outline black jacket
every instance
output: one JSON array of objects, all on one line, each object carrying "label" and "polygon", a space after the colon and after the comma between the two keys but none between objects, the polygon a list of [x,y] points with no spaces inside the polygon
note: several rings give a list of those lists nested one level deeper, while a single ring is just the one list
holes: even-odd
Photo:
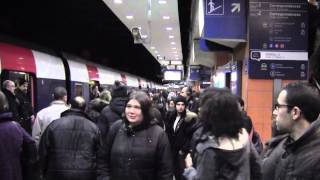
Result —
[{"label": "black jacket", "polygon": [[31,116],[34,115],[33,108],[31,102],[28,98],[26,94],[21,91],[20,89],[16,89],[15,93],[17,94],[15,95],[19,102],[20,103],[19,106],[18,111],[19,109],[19,114],[22,127],[30,134],[31,134]]},{"label": "black jacket", "polygon": [[[288,136],[284,136],[277,141],[278,143],[271,146],[267,151],[264,157],[263,163],[263,167],[264,179],[270,180],[275,179],[288,180],[286,179],[316,180],[320,179],[320,139],[320,119],[319,119],[312,123],[310,128],[308,128],[304,134],[298,139],[294,141]],[[274,173],[274,176],[271,176],[270,173]]]},{"label": "black jacket", "polygon": [[155,124],[147,125],[141,125],[131,128],[123,122],[116,132],[113,140],[111,133],[117,124],[116,122],[111,128],[108,137],[107,144],[103,146],[99,152],[98,161],[98,180],[169,180],[173,180],[172,165],[170,146],[166,134],[162,128]]},{"label": "black jacket", "polygon": [[39,149],[40,160],[43,176],[48,180],[96,180],[96,154],[100,144],[100,138],[99,131],[95,124],[89,120],[83,112],[72,109],[66,111],[61,114],[61,118],[54,121],[47,127],[41,138]]},{"label": "black jacket", "polygon": [[20,107],[20,103],[18,98],[16,96],[6,89],[4,89],[2,90],[4,94],[5,94],[9,104],[9,111],[12,112],[13,119],[16,121],[20,122],[20,115],[19,111]]},{"label": "black jacket", "polygon": [[119,97],[112,99],[109,106],[105,107],[101,112],[101,116],[102,117],[98,118],[97,126],[98,126],[101,133],[101,137],[104,139],[106,139],[106,138],[109,128],[113,123],[122,118],[122,113],[124,113],[125,107],[126,104],[128,99],[124,97]]},{"label": "black jacket", "polygon": [[166,118],[166,129],[173,153],[174,157],[178,155],[179,151],[181,151],[184,153],[188,153],[190,149],[191,151],[190,143],[193,134],[196,129],[197,115],[194,113],[187,110],[184,116],[183,114],[178,124],[176,130],[174,130],[174,123],[176,119],[177,115],[177,111],[175,110],[173,111],[169,111]]}]

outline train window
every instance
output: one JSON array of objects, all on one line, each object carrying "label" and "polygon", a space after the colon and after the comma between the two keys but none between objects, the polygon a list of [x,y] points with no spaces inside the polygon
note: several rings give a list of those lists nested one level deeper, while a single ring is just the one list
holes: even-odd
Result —
[{"label": "train window", "polygon": [[83,85],[80,83],[76,83],[75,86],[75,96],[83,96]]}]

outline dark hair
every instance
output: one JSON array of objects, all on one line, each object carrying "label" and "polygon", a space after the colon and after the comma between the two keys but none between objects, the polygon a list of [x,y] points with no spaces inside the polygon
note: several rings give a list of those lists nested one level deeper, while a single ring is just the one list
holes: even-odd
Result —
[{"label": "dark hair", "polygon": [[240,97],[238,95],[238,101],[241,107],[243,108],[244,106],[244,100]]},{"label": "dark hair", "polygon": [[212,91],[208,91],[203,95],[208,98],[204,101],[203,100],[200,112],[200,120],[203,124],[203,133],[209,132],[213,134],[217,138],[222,136],[226,136],[234,138],[238,138],[238,135],[244,125],[243,121],[244,123],[242,112],[239,108],[238,103],[237,97],[229,92],[223,91],[216,92],[212,95]]},{"label": "dark hair", "polygon": [[[320,103],[319,94],[316,88],[315,88],[309,84],[305,83],[297,82],[293,82],[295,83],[290,83],[282,89],[287,92],[286,99],[286,103],[291,106],[296,106],[300,108],[302,112],[302,113],[307,120],[310,123],[316,120],[319,115],[320,111]],[[288,108],[288,112],[289,111],[293,108]]]},{"label": "dark hair", "polygon": [[24,84],[29,82],[27,81],[23,78],[19,78],[17,81],[18,86],[22,86]]},{"label": "dark hair", "polygon": [[188,96],[191,96],[192,94],[192,88],[188,86],[187,86],[183,88],[186,88],[186,92]]},{"label": "dark hair", "polygon": [[67,95],[67,92],[65,88],[63,87],[56,87],[54,90],[53,95],[55,100],[59,100],[63,99],[63,97]]},{"label": "dark hair", "polygon": [[71,106],[71,108],[76,109],[80,109],[78,110],[84,111],[86,106],[86,102],[84,98],[80,96],[78,96],[74,97],[70,102]]},{"label": "dark hair", "polygon": [[[140,104],[143,117],[143,124],[149,124],[153,118],[151,115],[151,110],[152,104],[151,100],[145,92],[141,91],[135,91],[130,94],[128,102],[133,99],[137,100],[139,103]],[[128,121],[125,116],[125,121],[128,122]]]},{"label": "dark hair", "polygon": [[203,106],[203,105],[208,99],[214,95],[216,94],[214,93],[223,92],[231,92],[227,89],[225,88],[221,88],[212,87],[205,89],[201,95],[200,96],[200,107]]},{"label": "dark hair", "polygon": [[0,92],[0,113],[7,112],[9,109],[9,105],[7,99],[5,95],[1,90]]}]

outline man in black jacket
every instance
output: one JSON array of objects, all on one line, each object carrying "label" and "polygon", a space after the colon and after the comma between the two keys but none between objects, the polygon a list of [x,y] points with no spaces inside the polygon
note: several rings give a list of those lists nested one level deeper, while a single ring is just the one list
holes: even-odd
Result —
[{"label": "man in black jacket", "polygon": [[15,91],[16,87],[14,82],[10,80],[5,80],[2,85],[3,91],[8,101],[9,105],[9,111],[12,112],[13,119],[19,122],[20,124],[20,115],[19,113],[20,103],[15,94]]},{"label": "man in black jacket", "polygon": [[32,122],[34,119],[34,113],[30,98],[28,96],[28,88],[29,82],[24,79],[18,79],[18,88],[15,89],[15,93],[16,97],[19,101],[20,102],[19,111],[21,123],[21,126],[30,134],[32,133],[32,129],[31,128]]},{"label": "man in black jacket", "polygon": [[180,180],[185,179],[182,175],[183,171],[184,171],[185,165],[184,159],[191,149],[190,144],[193,132],[195,131],[196,126],[195,126],[197,119],[197,115],[186,108],[187,104],[186,98],[182,96],[177,96],[175,103],[175,110],[171,112],[167,115],[166,121],[166,130],[172,150],[174,165],[174,172],[176,180]]},{"label": "man in black jacket", "polygon": [[75,97],[71,102],[71,109],[66,111],[61,114],[61,118],[54,121],[48,126],[41,138],[39,149],[41,173],[46,180],[96,180],[96,154],[100,144],[100,136],[99,131],[96,125],[88,119],[87,115],[83,112],[85,108],[85,100],[81,97]]},{"label": "man in black jacket", "polygon": [[320,122],[319,116],[320,110],[320,101],[319,94],[316,89],[307,84],[297,82],[288,84],[280,93],[277,99],[277,102],[273,113],[276,115],[276,126],[278,130],[287,132],[287,134],[276,137],[267,143],[267,148],[264,154],[262,167],[263,175],[263,179],[267,180],[280,179],[297,179],[320,180],[320,171]]},{"label": "man in black jacket", "polygon": [[113,123],[120,119],[123,112],[124,113],[125,106],[128,100],[127,88],[126,86],[121,84],[121,82],[117,81],[116,80],[113,89],[111,93],[112,98],[110,104],[104,108],[101,112],[101,118],[99,118],[97,124],[101,132],[102,139],[106,139],[106,135],[107,135],[109,127],[111,127]]}]

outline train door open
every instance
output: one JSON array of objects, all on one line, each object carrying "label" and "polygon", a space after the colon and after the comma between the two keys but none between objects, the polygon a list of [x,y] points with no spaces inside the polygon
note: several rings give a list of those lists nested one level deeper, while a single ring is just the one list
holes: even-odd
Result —
[{"label": "train door open", "polygon": [[89,84],[90,96],[90,100],[91,100],[99,96],[100,92],[102,92],[103,89],[102,88],[100,85],[99,81],[90,80]]},{"label": "train door open", "polygon": [[27,97],[30,101],[31,104],[34,110],[36,107],[34,106],[36,106],[35,102],[36,96],[35,75],[31,73],[21,72],[17,71],[3,70],[1,73],[1,85],[6,80],[10,80],[16,83],[16,88],[18,88],[18,81],[21,79],[23,79],[28,82],[28,86]]}]

